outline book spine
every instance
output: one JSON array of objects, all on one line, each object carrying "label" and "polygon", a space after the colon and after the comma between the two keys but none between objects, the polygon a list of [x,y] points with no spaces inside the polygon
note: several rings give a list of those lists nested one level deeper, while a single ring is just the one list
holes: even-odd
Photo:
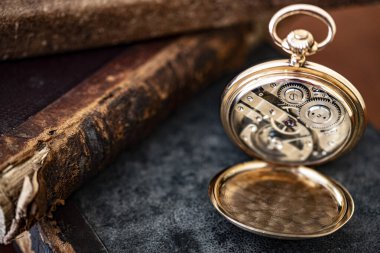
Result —
[{"label": "book spine", "polygon": [[238,26],[229,28],[190,35],[133,46],[114,59],[94,74],[60,98],[13,130],[11,135],[0,136],[1,159],[0,164],[0,226],[0,240],[4,243],[8,243],[20,232],[30,227],[37,220],[61,203],[76,189],[90,177],[106,166],[122,148],[133,148],[136,143],[142,140],[175,108],[193,94],[205,87],[218,76],[242,64],[248,50],[261,36],[258,30],[252,31],[251,26]]},{"label": "book spine", "polygon": [[28,231],[26,231],[14,241],[13,245],[22,253],[38,253],[42,252],[47,253],[77,253],[81,252],[102,253],[107,253],[108,250],[80,211],[72,202],[68,201],[64,206],[59,208],[52,216],[43,218]]},{"label": "book spine", "polygon": [[[46,54],[111,45],[170,35],[203,29],[218,28],[251,21],[259,18],[262,13],[277,10],[285,4],[295,3],[299,1],[265,1],[255,0],[247,1],[243,0],[195,1],[182,0],[168,1],[147,0],[143,1],[128,1],[112,0],[106,1],[94,0],[61,1],[43,0],[34,0],[30,1],[0,1],[0,59],[16,58]],[[303,3],[318,4],[322,8],[373,2],[376,0],[347,0],[315,1],[307,0]]]}]

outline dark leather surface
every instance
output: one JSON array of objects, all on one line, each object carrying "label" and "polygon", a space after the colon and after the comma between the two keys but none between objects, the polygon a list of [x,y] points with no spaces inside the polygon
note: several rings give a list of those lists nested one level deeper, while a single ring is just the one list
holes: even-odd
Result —
[{"label": "dark leather surface", "polygon": [[122,50],[122,46],[103,49],[91,50],[75,53],[13,61],[1,62],[0,65],[0,134],[5,133],[23,122],[29,117],[36,113],[51,103],[88,76]]},{"label": "dark leather surface", "polygon": [[[218,172],[227,167],[250,159],[228,139],[220,123],[219,116],[220,96],[225,84],[231,79],[230,75],[200,95],[189,104],[179,110],[150,137],[134,149],[125,151],[116,161],[74,195],[73,199],[110,252],[276,252],[380,252],[380,246],[380,201],[379,197],[380,189],[380,133],[370,126],[359,144],[354,150],[335,161],[319,167],[318,170],[342,183],[351,193],[356,203],[356,211],[351,221],[336,233],[322,238],[296,241],[286,241],[261,237],[239,229],[220,216],[212,206],[207,195],[208,181]],[[270,47],[262,46],[254,54],[254,63],[261,62],[265,59],[278,57]]]}]

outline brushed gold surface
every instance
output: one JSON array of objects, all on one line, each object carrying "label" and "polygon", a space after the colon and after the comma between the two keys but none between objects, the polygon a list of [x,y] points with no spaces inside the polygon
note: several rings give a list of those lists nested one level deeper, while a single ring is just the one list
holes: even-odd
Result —
[{"label": "brushed gold surface", "polygon": [[281,238],[309,238],[321,236],[334,232],[347,222],[353,213],[353,202],[351,197],[345,189],[318,172],[305,167],[280,167],[261,162],[254,161],[236,165],[227,169],[215,177],[210,185],[209,194],[216,209],[233,223],[245,229],[259,234]]}]

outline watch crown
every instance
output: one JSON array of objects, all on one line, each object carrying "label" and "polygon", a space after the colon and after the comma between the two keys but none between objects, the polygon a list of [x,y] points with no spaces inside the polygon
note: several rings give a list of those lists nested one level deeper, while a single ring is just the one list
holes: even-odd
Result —
[{"label": "watch crown", "polygon": [[284,48],[292,52],[293,53],[300,55],[309,55],[313,54],[317,51],[318,47],[317,43],[314,39],[311,33],[306,30],[300,29],[293,31],[289,33],[282,43]]}]

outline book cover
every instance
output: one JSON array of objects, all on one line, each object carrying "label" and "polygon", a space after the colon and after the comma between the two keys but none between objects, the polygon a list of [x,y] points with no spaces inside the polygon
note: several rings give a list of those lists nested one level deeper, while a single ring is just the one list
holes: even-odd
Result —
[{"label": "book cover", "polygon": [[[117,53],[109,60],[104,60],[111,55],[100,56],[99,62],[85,71],[81,75],[84,80],[72,85],[68,91],[60,95],[54,89],[60,87],[64,90],[70,87],[48,84],[40,91],[48,93],[49,89],[55,91],[55,97],[36,112],[27,111],[30,115],[22,117],[12,125],[6,124],[0,138],[0,225],[0,239],[7,244],[18,234],[29,227],[38,219],[42,217],[50,210],[61,203],[84,182],[111,161],[124,148],[133,149],[136,143],[142,140],[174,109],[192,95],[206,86],[215,78],[241,64],[248,50],[260,38],[260,33],[249,26],[239,26],[231,28],[183,36],[175,38],[149,42],[128,47],[110,54]],[[61,69],[70,68],[64,75],[70,75],[70,71],[74,73],[81,64],[65,62]],[[19,78],[17,74],[3,78],[4,87],[13,86],[12,78]],[[12,117],[19,110],[15,110],[4,114]],[[85,65],[86,61],[85,57],[77,60]],[[64,64],[77,64],[77,68],[73,68]],[[13,67],[19,69],[19,62],[15,62]],[[98,70],[91,72],[98,64]],[[31,92],[31,96],[39,94]],[[16,105],[18,100],[12,100]],[[35,79],[29,78],[30,83]],[[32,68],[37,66],[31,63]],[[40,79],[44,82],[49,79]]]}]

